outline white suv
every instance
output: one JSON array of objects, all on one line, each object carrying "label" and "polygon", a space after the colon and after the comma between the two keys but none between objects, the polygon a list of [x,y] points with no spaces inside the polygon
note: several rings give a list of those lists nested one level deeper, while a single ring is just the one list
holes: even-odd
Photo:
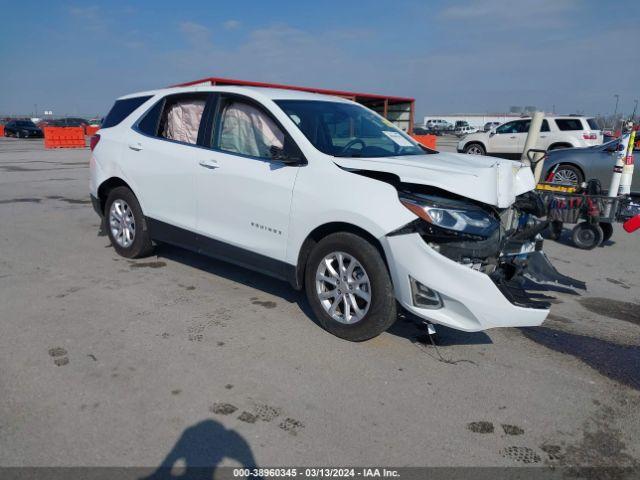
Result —
[{"label": "white suv", "polygon": [[398,305],[423,319],[469,332],[495,327],[539,325],[547,317],[549,304],[529,298],[517,283],[528,262],[538,273],[554,271],[541,250],[539,210],[531,170],[522,164],[432,151],[421,146],[387,120],[359,104],[344,99],[288,90],[238,87],[193,87],[168,89],[130,95],[118,99],[91,143],[91,197],[116,252],[131,259],[151,254],[154,240],[176,245],[287,280],[296,289],[305,289],[311,308],[324,328],[340,337],[358,342],[382,333],[395,321]]},{"label": "white suv", "polygon": [[[458,144],[457,151],[477,155],[494,155],[509,158],[520,158],[523,150],[531,119],[525,118],[505,123],[487,132],[481,132],[465,136]],[[593,118],[573,116],[566,117],[545,117],[542,124],[540,136],[535,148],[546,150],[552,150],[562,148],[585,147],[601,144],[603,140],[602,132]]]},{"label": "white suv", "polygon": [[426,121],[425,126],[426,128],[436,130],[446,130],[451,128],[452,124],[442,119],[431,119]]}]

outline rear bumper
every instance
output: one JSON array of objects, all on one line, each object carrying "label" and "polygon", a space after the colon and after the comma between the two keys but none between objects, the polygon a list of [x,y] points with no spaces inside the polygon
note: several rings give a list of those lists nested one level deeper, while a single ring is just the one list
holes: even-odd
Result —
[{"label": "rear bumper", "polygon": [[[429,321],[465,331],[478,331],[498,327],[511,327],[538,326],[544,321],[550,311],[546,308],[533,308],[518,306],[512,296],[510,301],[487,275],[459,264],[438,253],[427,245],[417,233],[385,237],[384,246],[393,280],[396,297],[403,307],[419,317]],[[438,309],[420,308],[413,304],[411,286],[409,277],[438,292],[444,305]]]}]

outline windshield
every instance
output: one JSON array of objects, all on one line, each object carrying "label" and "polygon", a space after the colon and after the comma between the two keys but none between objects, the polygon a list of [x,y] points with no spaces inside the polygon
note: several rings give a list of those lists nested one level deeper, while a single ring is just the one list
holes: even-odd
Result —
[{"label": "windshield", "polygon": [[281,100],[275,102],[291,119],[306,137],[317,149],[326,154],[338,157],[377,157],[419,155],[426,153],[420,145],[390,122],[367,108],[355,104],[325,101],[289,100]]}]

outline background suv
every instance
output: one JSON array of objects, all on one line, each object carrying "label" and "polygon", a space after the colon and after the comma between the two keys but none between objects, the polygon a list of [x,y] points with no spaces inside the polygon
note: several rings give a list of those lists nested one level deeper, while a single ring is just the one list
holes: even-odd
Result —
[{"label": "background suv", "polygon": [[[531,119],[525,118],[505,123],[487,132],[480,132],[465,136],[458,144],[456,151],[476,155],[489,155],[510,158],[520,158],[529,128]],[[541,129],[541,133],[535,148],[547,150],[552,150],[561,148],[588,147],[602,143],[602,133],[594,119],[590,118],[573,116],[559,117],[544,117]]]}]

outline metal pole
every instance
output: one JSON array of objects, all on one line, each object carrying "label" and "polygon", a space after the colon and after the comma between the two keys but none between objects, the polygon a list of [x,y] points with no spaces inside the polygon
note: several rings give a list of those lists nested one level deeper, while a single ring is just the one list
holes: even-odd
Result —
[{"label": "metal pole", "polygon": [[[521,157],[521,161],[531,166],[531,162],[528,157],[528,151],[536,146],[538,142],[542,124],[544,113],[540,111],[535,111],[531,119],[529,130],[525,142],[523,151]],[[537,162],[534,174],[536,177],[536,183],[538,183],[542,170],[542,161],[538,161],[543,157],[541,153],[535,153],[533,160]]]}]

